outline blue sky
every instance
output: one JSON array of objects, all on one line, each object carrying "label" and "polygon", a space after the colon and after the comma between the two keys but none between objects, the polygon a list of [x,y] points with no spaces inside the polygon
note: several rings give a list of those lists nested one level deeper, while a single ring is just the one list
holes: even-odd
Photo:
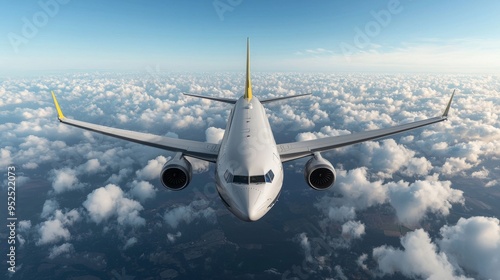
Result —
[{"label": "blue sky", "polygon": [[[251,1],[247,0],[195,1],[70,1],[45,0],[25,2],[4,0],[1,9],[0,71],[77,70],[94,70],[99,69],[144,71],[147,67],[169,71],[242,71],[244,67],[245,38],[251,37],[253,71],[316,71],[457,72],[499,73],[500,65],[499,49],[500,45],[499,18],[500,2],[494,1],[313,1]],[[47,12],[41,3],[48,3],[53,11],[55,2],[58,7],[54,13]],[[30,23],[35,26],[36,31],[23,32]],[[378,20],[376,14],[386,16]]]}]

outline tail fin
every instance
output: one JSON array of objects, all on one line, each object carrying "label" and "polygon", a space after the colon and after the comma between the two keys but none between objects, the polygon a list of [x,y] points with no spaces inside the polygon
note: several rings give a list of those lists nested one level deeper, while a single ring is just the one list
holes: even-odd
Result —
[{"label": "tail fin", "polygon": [[249,38],[247,38],[247,53],[246,70],[246,74],[245,93],[244,98],[248,101],[250,101],[252,98],[252,90],[250,74],[250,55]]}]

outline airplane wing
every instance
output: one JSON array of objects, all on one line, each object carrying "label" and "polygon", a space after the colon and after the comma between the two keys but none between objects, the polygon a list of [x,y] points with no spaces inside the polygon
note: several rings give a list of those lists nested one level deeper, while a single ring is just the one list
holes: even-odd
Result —
[{"label": "airplane wing", "polygon": [[447,120],[448,114],[455,91],[454,91],[443,114],[440,116],[427,119],[399,125],[387,128],[360,132],[346,135],[335,136],[305,141],[280,144],[277,146],[282,162],[284,162],[312,155],[315,152],[319,152],[331,150],[337,148],[371,140],[395,134],[414,129]]},{"label": "airplane wing", "polygon": [[125,140],[174,152],[182,152],[184,155],[212,162],[216,161],[219,151],[220,145],[203,142],[167,137],[121,129],[113,128],[81,121],[70,119],[64,116],[54,93],[52,91],[52,95],[57,112],[59,121],[63,123],[84,129]]}]

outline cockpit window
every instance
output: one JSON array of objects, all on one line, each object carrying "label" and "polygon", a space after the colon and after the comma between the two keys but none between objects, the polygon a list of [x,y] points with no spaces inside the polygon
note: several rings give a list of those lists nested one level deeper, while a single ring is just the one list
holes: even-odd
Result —
[{"label": "cockpit window", "polygon": [[251,176],[250,179],[250,183],[264,183],[266,182],[265,177],[264,175],[260,175],[256,176]]},{"label": "cockpit window", "polygon": [[230,171],[229,173],[229,169],[228,171],[227,169],[224,175],[224,177],[227,183],[231,183],[233,180],[233,175]]},{"label": "cockpit window", "polygon": [[249,182],[249,178],[248,176],[234,175],[233,178],[232,182],[242,184],[248,184]]},{"label": "cockpit window", "polygon": [[239,175],[234,175],[228,170],[224,173],[224,177],[227,183],[248,184],[255,184],[270,183],[273,181],[274,177],[274,173],[270,170],[264,175],[247,176]]},{"label": "cockpit window", "polygon": [[265,182],[269,183],[273,183],[272,182],[274,178],[274,174],[272,170],[269,170],[265,175]]}]

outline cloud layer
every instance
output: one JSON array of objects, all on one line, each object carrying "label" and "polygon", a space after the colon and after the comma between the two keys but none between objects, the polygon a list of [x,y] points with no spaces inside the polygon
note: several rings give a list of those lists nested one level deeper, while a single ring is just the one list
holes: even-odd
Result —
[{"label": "cloud layer", "polygon": [[387,246],[375,247],[372,254],[378,265],[378,270],[383,274],[393,274],[397,271],[410,278],[443,279],[465,279],[463,269],[473,272],[483,279],[500,279],[500,268],[498,264],[500,255],[500,226],[498,218],[480,217],[460,218],[456,225],[445,225],[440,230],[440,237],[433,242],[426,231],[420,229],[409,233],[401,239],[402,250]]},{"label": "cloud layer", "polygon": [[[374,129],[440,115],[452,90],[456,88],[457,92],[448,121],[379,141],[372,141],[324,153],[324,157],[332,162],[337,170],[337,183],[331,191],[315,194],[301,181],[285,186],[281,203],[286,206],[292,200],[287,192],[301,187],[304,197],[318,197],[312,213],[303,212],[292,214],[322,228],[319,234],[301,229],[289,231],[294,243],[307,263],[326,273],[325,277],[349,278],[353,275],[344,265],[328,263],[336,257],[334,252],[315,254],[317,238],[341,254],[371,238],[372,225],[364,220],[364,211],[392,211],[399,223],[426,226],[426,231],[418,230],[408,233],[398,248],[377,244],[377,251],[356,252],[364,270],[382,274],[396,272],[411,278],[448,277],[480,277],[493,279],[500,274],[494,261],[498,256],[497,240],[498,222],[495,218],[474,217],[480,204],[483,212],[495,213],[497,206],[486,199],[471,197],[468,192],[485,196],[499,187],[500,131],[499,104],[500,81],[497,76],[427,75],[257,73],[253,76],[254,94],[258,99],[310,92],[312,97],[267,104],[266,112],[278,143],[352,133],[367,129]],[[212,180],[213,165],[189,158],[194,170],[193,185],[181,193],[173,195],[162,188],[158,179],[161,168],[173,153],[86,132],[58,123],[50,96],[50,90],[55,90],[66,116],[99,124],[175,137],[216,143],[221,140],[230,110],[226,104],[182,96],[187,92],[238,99],[243,91],[243,75],[226,73],[210,75],[186,74],[77,74],[60,77],[50,76],[33,79],[12,78],[0,80],[0,136],[3,145],[0,149],[0,168],[15,164],[19,171],[18,185],[39,186],[42,198],[30,220],[23,221],[19,239],[27,251],[42,247],[46,256],[55,259],[76,255],[82,243],[94,238],[93,226],[112,235],[125,255],[160,232],[166,245],[172,246],[193,237],[184,231],[193,226],[226,227],[219,215],[227,212],[215,193],[209,193],[199,185]],[[284,165],[286,177],[302,172],[303,165],[299,161]],[[421,268],[398,266],[394,259],[415,260]],[[453,221],[458,209],[468,211],[473,217]],[[267,215],[281,215],[280,208],[276,207]],[[420,247],[429,257],[418,254]],[[369,266],[376,260],[377,270]],[[441,232],[437,238],[430,233]],[[481,240],[488,240],[486,247]]]}]

